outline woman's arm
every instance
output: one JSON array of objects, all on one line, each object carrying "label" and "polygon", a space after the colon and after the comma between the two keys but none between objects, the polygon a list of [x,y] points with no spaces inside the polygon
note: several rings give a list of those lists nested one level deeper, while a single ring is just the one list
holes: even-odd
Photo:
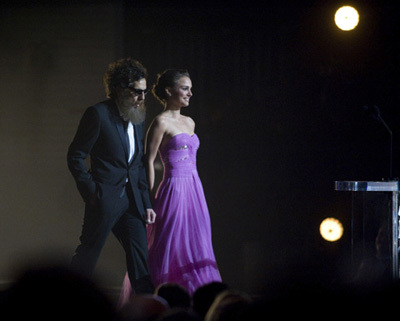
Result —
[{"label": "woman's arm", "polygon": [[146,138],[145,158],[145,162],[150,193],[152,197],[154,197],[155,189],[154,190],[155,176],[155,172],[154,163],[156,159],[157,153],[163,139],[165,132],[166,128],[166,124],[162,117],[157,116],[153,121],[148,131]]}]

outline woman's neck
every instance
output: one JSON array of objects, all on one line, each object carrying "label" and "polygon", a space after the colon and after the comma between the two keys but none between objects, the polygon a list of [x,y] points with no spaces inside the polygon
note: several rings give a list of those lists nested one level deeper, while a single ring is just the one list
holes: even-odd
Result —
[{"label": "woman's neck", "polygon": [[178,107],[169,106],[171,105],[166,104],[164,110],[164,112],[168,114],[172,117],[175,118],[179,118],[181,115],[180,110],[182,109]]}]

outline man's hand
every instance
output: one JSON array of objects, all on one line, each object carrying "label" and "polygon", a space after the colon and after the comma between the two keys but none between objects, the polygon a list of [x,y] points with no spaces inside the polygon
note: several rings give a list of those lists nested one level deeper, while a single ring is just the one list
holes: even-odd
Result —
[{"label": "man's hand", "polygon": [[152,224],[154,223],[156,218],[156,214],[153,209],[146,209],[146,223],[148,224]]}]

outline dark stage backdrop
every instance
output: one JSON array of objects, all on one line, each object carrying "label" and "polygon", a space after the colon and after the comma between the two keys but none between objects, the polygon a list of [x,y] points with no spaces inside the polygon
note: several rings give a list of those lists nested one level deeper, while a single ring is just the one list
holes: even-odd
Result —
[{"label": "dark stage backdrop", "polygon": [[[151,1],[89,2],[74,4],[13,7],[2,12],[1,41],[1,142],[2,162],[0,276],[5,281],[12,279],[13,267],[48,257],[67,262],[78,240],[83,212],[83,206],[66,166],[65,154],[83,110],[104,97],[101,78],[109,62],[121,56],[134,56],[149,69],[149,82],[154,83],[157,73],[167,68],[187,68],[192,76],[194,97],[184,113],[194,118],[201,145],[198,154],[198,166],[209,207],[212,223],[214,248],[223,279],[234,287],[254,292],[279,271],[289,272],[311,266],[313,275],[327,280],[348,277],[349,265],[350,202],[348,194],[334,191],[334,180],[379,180],[389,177],[389,134],[382,125],[364,113],[363,105],[377,105],[394,134],[394,177],[398,175],[399,39],[399,7],[392,1],[383,6],[374,1],[363,1],[358,4],[361,17],[360,25],[352,32],[340,32],[333,23],[335,1],[285,2],[260,6],[254,0],[243,4],[168,2]],[[97,266],[97,274],[106,286],[120,286],[125,271],[123,251],[111,236]],[[344,222],[345,235],[338,243],[328,244],[320,238],[318,229],[322,218],[335,216]],[[163,109],[150,95],[147,103],[149,120]]]}]

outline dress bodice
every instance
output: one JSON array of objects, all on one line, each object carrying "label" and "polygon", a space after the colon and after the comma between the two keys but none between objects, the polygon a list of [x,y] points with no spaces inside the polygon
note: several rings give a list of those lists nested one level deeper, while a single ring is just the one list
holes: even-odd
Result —
[{"label": "dress bodice", "polygon": [[199,147],[200,143],[197,134],[192,135],[185,133],[181,133],[174,136],[164,145],[160,149],[160,154],[164,167],[164,177],[175,176],[188,176],[193,174],[193,171],[197,171],[196,166],[196,159],[197,151]]}]

